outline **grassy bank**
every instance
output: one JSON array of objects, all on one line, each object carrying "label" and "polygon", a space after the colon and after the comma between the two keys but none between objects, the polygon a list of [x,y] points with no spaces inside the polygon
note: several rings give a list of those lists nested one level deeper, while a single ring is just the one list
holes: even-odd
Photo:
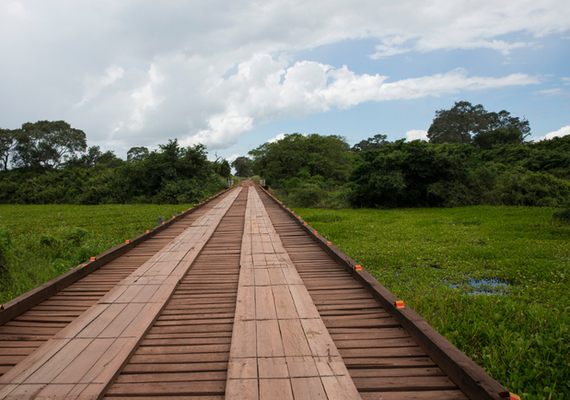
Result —
[{"label": "grassy bank", "polygon": [[570,399],[570,227],[552,220],[552,209],[531,207],[498,207],[478,206],[442,209],[350,210],[297,209],[298,213],[323,235],[361,264],[389,289],[425,318],[430,324],[481,366],[492,376],[524,399]]},{"label": "grassy bank", "polygon": [[1,304],[60,275],[69,269],[110,248],[138,235],[156,226],[158,217],[163,216],[167,219],[191,205],[110,205],[88,206],[66,205],[0,205],[0,264],[0,304]]}]

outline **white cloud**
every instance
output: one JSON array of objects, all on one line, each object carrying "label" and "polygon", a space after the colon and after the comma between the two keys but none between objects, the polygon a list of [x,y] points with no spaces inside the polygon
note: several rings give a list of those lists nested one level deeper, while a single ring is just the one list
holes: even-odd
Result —
[{"label": "white cloud", "polygon": [[513,74],[501,77],[471,76],[464,70],[433,70],[425,75],[392,79],[381,72],[382,62],[363,73],[353,66],[327,65],[307,59],[297,61],[292,58],[298,51],[314,49],[322,45],[367,38],[372,58],[379,59],[407,53],[443,50],[487,48],[505,54],[531,46],[545,36],[553,34],[564,35],[570,28],[570,8],[565,0],[481,0],[476,2],[464,0],[391,1],[385,0],[334,0],[253,2],[249,0],[194,2],[175,0],[159,3],[149,0],[89,0],[80,2],[29,0],[0,2],[0,54],[11,62],[0,63],[0,119],[5,125],[17,126],[27,120],[61,118],[86,131],[90,141],[128,149],[134,145],[153,146],[175,136],[185,145],[203,141],[212,149],[228,148],[242,135],[260,125],[283,118],[302,118],[336,108],[345,109],[370,101],[406,100],[471,91],[535,84],[539,79],[525,74]]},{"label": "white cloud", "polygon": [[[536,84],[540,79],[524,74],[514,74],[499,78],[471,76],[463,69],[456,69],[445,73],[390,82],[387,76],[354,73],[345,66],[338,68],[312,61],[302,61],[289,65],[286,59],[273,57],[267,54],[256,54],[250,59],[238,64],[234,74],[223,79],[226,70],[222,67],[204,68],[204,59],[177,54],[155,60],[148,72],[130,70],[111,73],[109,69],[104,77],[96,81],[97,91],[91,90],[77,108],[82,109],[88,101],[106,105],[100,108],[93,107],[86,109],[92,113],[91,118],[117,127],[110,138],[115,145],[126,147],[134,139],[151,138],[154,132],[165,126],[174,127],[183,146],[204,143],[211,149],[226,149],[234,145],[241,135],[264,123],[288,117],[303,118],[312,114],[326,112],[334,108],[347,109],[368,101],[406,100],[467,91]],[[108,86],[118,85],[119,81],[125,81],[114,91],[107,90],[100,82],[109,82]],[[167,138],[154,138],[154,145]]]},{"label": "white cloud", "polygon": [[546,89],[533,92],[533,94],[544,96],[548,97],[561,95],[565,93],[564,92],[561,88],[554,88],[550,89]]},{"label": "white cloud", "polygon": [[428,141],[427,132],[428,131],[422,130],[411,130],[406,132],[406,135],[407,141],[419,140]]},{"label": "white cloud", "polygon": [[564,85],[570,85],[570,77],[562,77],[561,79]]},{"label": "white cloud", "polygon": [[558,130],[548,133],[544,136],[535,139],[535,141],[538,141],[551,139],[555,137],[561,137],[565,136],[570,135],[570,125],[566,125]]},{"label": "white cloud", "polygon": [[286,134],[284,133],[280,133],[275,136],[275,137],[268,140],[267,142],[272,143],[276,142],[280,140],[284,139]]},{"label": "white cloud", "polygon": [[235,153],[230,156],[225,158],[227,159],[226,160],[230,163],[237,159],[237,158],[241,156],[240,155],[239,153]]}]

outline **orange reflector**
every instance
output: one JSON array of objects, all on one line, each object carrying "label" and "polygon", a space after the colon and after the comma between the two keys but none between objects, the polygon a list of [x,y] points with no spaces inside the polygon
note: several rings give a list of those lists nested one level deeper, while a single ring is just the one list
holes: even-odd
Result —
[{"label": "orange reflector", "polygon": [[306,221],[305,223],[304,221],[303,225],[307,225]]},{"label": "orange reflector", "polygon": [[150,231],[151,230],[146,230],[146,233],[149,233]]},{"label": "orange reflector", "polygon": [[175,216],[174,214],[172,218],[176,218],[176,214]]},{"label": "orange reflector", "polygon": [[296,212],[294,211],[290,211],[294,214]]},{"label": "orange reflector", "polygon": [[356,265],[355,268],[355,270],[362,270],[362,269],[361,265]]},{"label": "orange reflector", "polygon": [[396,307],[399,308],[405,308],[404,303],[403,301],[399,300],[398,299],[395,303]]},{"label": "orange reflector", "polygon": [[163,224],[165,224],[164,220],[162,223]]},{"label": "orange reflector", "polygon": [[517,394],[510,393],[510,400],[521,400],[520,396],[516,395]]},{"label": "orange reflector", "polygon": [[126,240],[126,243],[130,243],[130,240]]},{"label": "orange reflector", "polygon": [[91,257],[90,260],[90,261],[94,261],[97,259],[95,257]]},{"label": "orange reflector", "polygon": [[332,242],[328,241],[327,244],[328,246],[332,245]]},{"label": "orange reflector", "polygon": [[314,231],[314,234],[317,235],[319,233],[316,231]]}]

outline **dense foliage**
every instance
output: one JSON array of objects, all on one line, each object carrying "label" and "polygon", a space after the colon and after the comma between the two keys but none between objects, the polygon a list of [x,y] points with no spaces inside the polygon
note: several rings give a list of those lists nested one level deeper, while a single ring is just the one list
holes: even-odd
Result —
[{"label": "dense foliage", "polygon": [[510,113],[504,110],[497,112],[487,112],[482,105],[473,105],[468,102],[462,101],[457,103],[449,110],[438,110],[427,135],[431,143],[458,143],[473,144],[480,148],[487,149],[495,145],[506,144],[521,144],[530,133],[529,121],[525,119],[521,120],[517,117],[511,117]]},{"label": "dense foliage", "polygon": [[[12,137],[12,143],[7,139],[3,142],[8,155],[3,155],[3,166],[5,170],[0,172],[0,203],[41,204],[65,203],[72,204],[145,203],[167,204],[198,202],[223,189],[232,169],[226,160],[208,161],[205,146],[201,145],[184,148],[179,146],[177,140],[171,141],[150,152],[144,147],[134,147],[129,150],[126,162],[110,151],[102,152],[98,146],[93,146],[82,152],[86,148],[85,135],[80,131],[72,129],[62,121],[54,123],[41,121],[35,124],[24,124],[22,129],[17,132],[3,130],[4,138]],[[13,169],[6,170],[9,154],[13,154]]]},{"label": "dense foliage", "polygon": [[335,135],[323,136],[316,134],[304,135],[296,133],[284,137],[280,140],[263,144],[249,153],[253,158],[253,171],[266,179],[266,183],[279,190],[295,204],[301,206],[316,206],[334,208],[344,207],[348,206],[348,189],[346,185],[353,163],[354,156],[344,138]]},{"label": "dense foliage", "polygon": [[471,145],[456,143],[433,144],[420,141],[406,142],[402,140],[375,150],[364,151],[358,154],[356,165],[350,177],[352,191],[351,200],[356,207],[420,207],[474,205],[478,204],[501,205],[560,206],[570,197],[570,136],[536,143],[497,145],[488,150],[478,149]]}]

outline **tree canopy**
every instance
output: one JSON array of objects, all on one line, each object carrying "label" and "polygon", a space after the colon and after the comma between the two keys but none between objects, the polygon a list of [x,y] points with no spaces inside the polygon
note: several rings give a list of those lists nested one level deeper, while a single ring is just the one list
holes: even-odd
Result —
[{"label": "tree canopy", "polygon": [[273,142],[268,142],[249,152],[253,159],[253,169],[255,173],[264,177],[270,185],[278,186],[280,181],[295,177],[306,178],[313,176],[321,176],[325,181],[330,180],[341,183],[346,182],[352,166],[352,157],[349,146],[343,137],[334,135],[326,136],[316,134],[304,135],[296,133],[287,135],[283,139]]},{"label": "tree canopy", "polygon": [[377,134],[370,138],[361,141],[353,146],[351,150],[354,152],[357,152],[371,150],[375,150],[379,149],[383,146],[391,144],[387,139],[387,135],[381,134]]},{"label": "tree canopy", "polygon": [[87,148],[86,137],[85,133],[81,130],[73,128],[66,121],[39,121],[35,123],[27,123],[23,124],[21,130],[16,131],[15,137],[16,143],[14,150],[15,153],[13,159],[14,164],[19,167],[30,167],[57,168],[65,161],[77,153],[82,152]]},{"label": "tree canopy", "polygon": [[509,112],[503,110],[497,113],[493,112],[487,112],[482,105],[473,105],[467,101],[456,102],[450,110],[436,110],[436,116],[428,130],[429,141],[436,144],[447,143],[455,143],[472,144],[483,149],[488,149],[494,146],[510,143],[521,144],[530,133],[529,123],[525,118],[521,120],[517,117],[512,117]]},{"label": "tree canopy", "polygon": [[231,165],[236,171],[236,175],[240,177],[247,177],[251,175],[252,171],[251,166],[252,168],[252,161],[249,157],[241,156],[235,159],[231,164]]}]

